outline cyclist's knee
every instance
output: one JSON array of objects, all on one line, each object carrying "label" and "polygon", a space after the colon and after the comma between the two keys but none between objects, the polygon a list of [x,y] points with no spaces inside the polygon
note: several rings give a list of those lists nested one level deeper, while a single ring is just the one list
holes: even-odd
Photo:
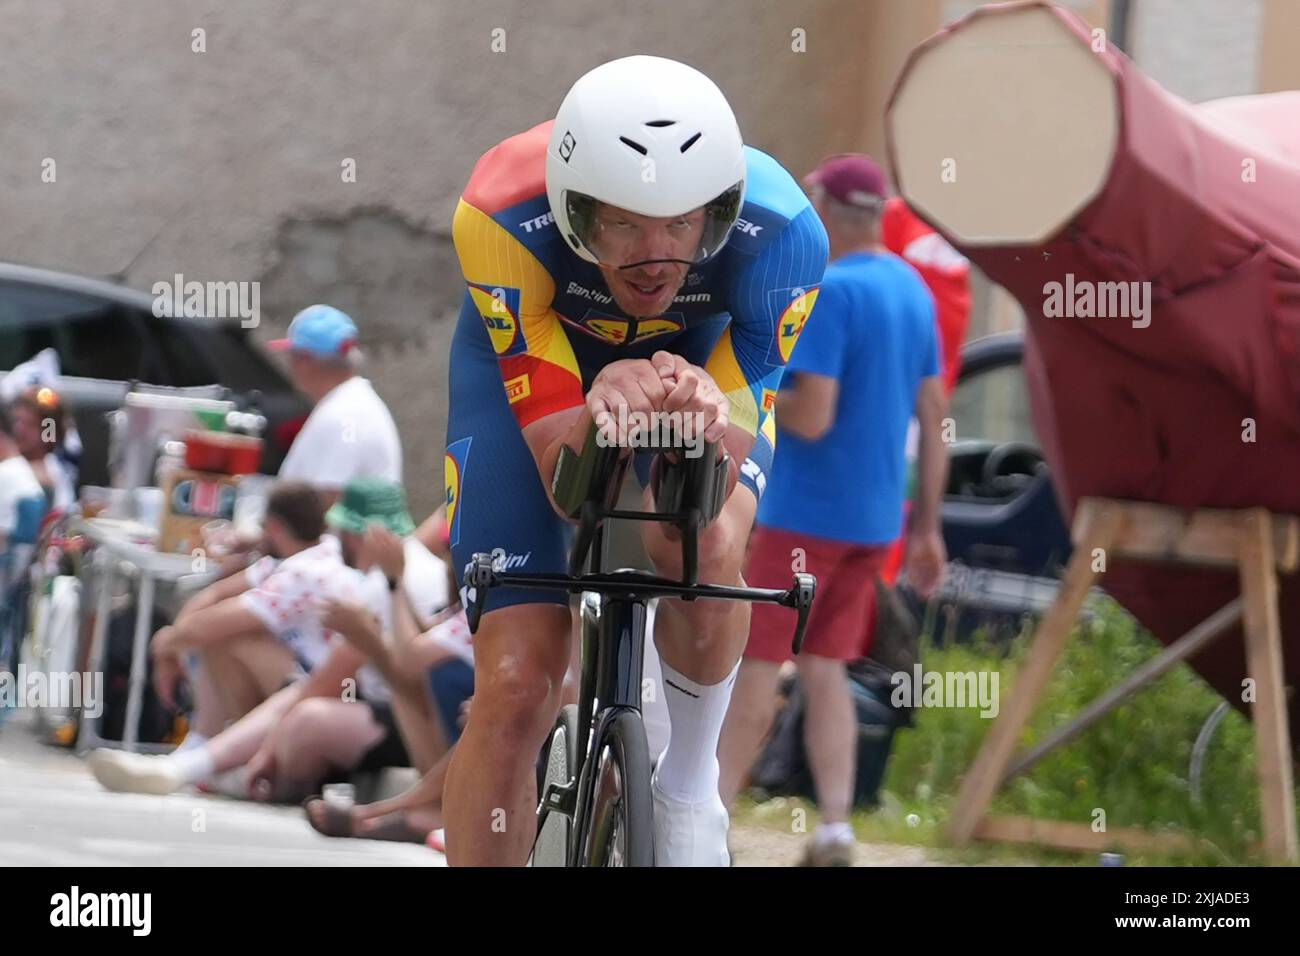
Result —
[{"label": "cyclist's knee", "polygon": [[[702,530],[698,540],[698,564],[703,579],[719,583],[733,583],[741,568],[751,525],[745,515],[725,509],[715,521]],[[682,547],[680,539],[666,535],[661,527],[647,522],[644,540],[647,553],[659,573],[672,578],[682,574]]]},{"label": "cyclist's knee", "polygon": [[[513,624],[498,617],[493,633],[482,649],[476,648],[475,694],[470,720],[482,719],[509,742],[530,746],[541,741],[549,731],[559,707],[562,683],[568,661],[567,644],[568,629],[567,608],[554,608],[557,613],[547,614],[539,607],[533,606],[512,614]],[[525,622],[517,619],[522,616],[532,616]]]}]

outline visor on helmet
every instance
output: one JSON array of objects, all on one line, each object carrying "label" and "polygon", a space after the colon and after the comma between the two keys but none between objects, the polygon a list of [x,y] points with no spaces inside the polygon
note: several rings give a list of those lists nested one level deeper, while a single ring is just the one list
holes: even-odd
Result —
[{"label": "visor on helmet", "polygon": [[602,265],[623,268],[653,262],[673,261],[691,265],[710,258],[724,246],[739,214],[743,187],[738,183],[699,208],[674,217],[649,217],[626,212],[586,194],[570,190],[563,193],[572,234],[565,237],[571,246],[584,250]]}]

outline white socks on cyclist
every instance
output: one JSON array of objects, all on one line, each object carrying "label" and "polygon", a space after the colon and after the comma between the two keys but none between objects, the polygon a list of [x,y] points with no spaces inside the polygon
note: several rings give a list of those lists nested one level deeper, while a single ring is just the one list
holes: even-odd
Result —
[{"label": "white socks on cyclist", "polygon": [[720,771],[717,752],[721,730],[738,672],[739,664],[720,683],[703,686],[678,672],[661,658],[663,685],[671,726],[670,742],[660,758],[655,773],[656,785],[667,797],[690,804],[718,798]]}]

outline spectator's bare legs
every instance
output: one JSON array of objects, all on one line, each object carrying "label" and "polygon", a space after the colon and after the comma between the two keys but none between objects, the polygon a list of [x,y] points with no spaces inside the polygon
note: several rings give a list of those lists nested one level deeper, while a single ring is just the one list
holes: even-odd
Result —
[{"label": "spectator's bare legs", "polygon": [[721,771],[720,794],[724,804],[730,808],[738,795],[772,725],[776,710],[780,667],[773,662],[746,657],[742,662],[721,735],[718,753]]},{"label": "spectator's bare legs", "polygon": [[796,658],[801,686],[805,693],[804,742],[821,812],[822,824],[843,824],[849,822],[855,767],[855,744],[857,724],[851,689],[843,662],[804,653]]},{"label": "spectator's bare legs", "polygon": [[298,801],[306,797],[334,770],[355,767],[369,750],[383,739],[386,729],[375,720],[369,707],[361,703],[329,698],[315,697],[300,702],[276,725],[269,742],[274,754],[274,788],[277,799]]},{"label": "spectator's bare legs", "polygon": [[242,639],[215,645],[200,652],[201,674],[209,683],[209,688],[215,690],[214,701],[220,705],[219,715],[216,719],[196,707],[196,725],[210,727],[215,724],[218,732],[229,721],[242,717],[281,688],[293,676],[295,663],[292,654],[281,644],[273,639],[260,637]]},{"label": "spectator's bare legs", "polygon": [[281,689],[258,705],[242,718],[209,740],[207,746],[214,763],[214,772],[224,772],[243,765],[252,758],[275,727],[300,699],[300,689],[294,685]]},{"label": "spectator's bare legs", "polygon": [[225,703],[214,682],[211,667],[206,665],[200,655],[197,669],[191,670],[187,669],[187,677],[193,693],[194,707],[192,732],[206,738],[213,738],[220,734],[231,718],[227,713]]},{"label": "spectator's bare legs", "polygon": [[524,865],[535,837],[536,759],[553,725],[560,706],[562,684],[570,655],[571,613],[566,605],[515,605],[485,614],[475,640],[475,699],[465,731],[453,752],[445,793],[447,860],[452,865]]},{"label": "spectator's bare legs", "polygon": [[[423,837],[443,826],[443,796],[447,770],[453,753],[449,749],[416,784],[406,791],[393,797],[354,807],[352,811],[352,837],[364,838],[374,832],[389,828],[394,824]],[[327,825],[328,808],[322,800],[307,803],[307,812],[318,830],[324,830]]]}]

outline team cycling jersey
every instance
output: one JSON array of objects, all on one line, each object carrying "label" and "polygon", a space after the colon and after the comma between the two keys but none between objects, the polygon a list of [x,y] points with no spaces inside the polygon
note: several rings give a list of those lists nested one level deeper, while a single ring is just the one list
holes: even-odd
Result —
[{"label": "team cycling jersey", "polygon": [[[450,361],[450,396],[444,474],[450,542],[456,567],[464,567],[473,553],[500,550],[510,571],[564,573],[569,526],[554,510],[520,429],[543,416],[579,406],[599,369],[621,358],[647,358],[662,348],[706,369],[730,399],[730,420],[756,437],[740,469],[738,483],[760,500],[769,474],[775,440],[773,405],[783,368],[812,310],[829,252],[824,228],[799,186],[772,158],[748,149],[747,194],[739,220],[726,246],[715,257],[691,267],[675,300],[663,315],[640,319],[625,315],[613,300],[598,268],[571,251],[557,232],[545,189],[545,155],[551,126],[549,122],[503,142],[480,159],[455,213],[453,236],[468,287],[453,339]],[[502,587],[493,591],[493,608],[524,603],[567,603],[566,593]],[[643,485],[648,478],[651,451],[634,456],[634,474]]]},{"label": "team cycling jersey", "polygon": [[456,211],[452,234],[468,287],[464,313],[476,313],[487,329],[511,408],[520,427],[549,414],[581,405],[591,380],[601,367],[617,359],[648,357],[660,349],[675,351],[674,342],[692,328],[720,315],[730,318],[702,364],[730,400],[730,421],[755,436],[773,406],[783,367],[813,309],[828,254],[826,232],[801,187],[773,158],[747,147],[747,188],[741,216],[721,253],[691,268],[669,311],[652,318],[633,318],[622,312],[609,293],[597,267],[571,252],[556,228],[545,188],[545,159],[551,121],[504,141],[479,160]]}]

